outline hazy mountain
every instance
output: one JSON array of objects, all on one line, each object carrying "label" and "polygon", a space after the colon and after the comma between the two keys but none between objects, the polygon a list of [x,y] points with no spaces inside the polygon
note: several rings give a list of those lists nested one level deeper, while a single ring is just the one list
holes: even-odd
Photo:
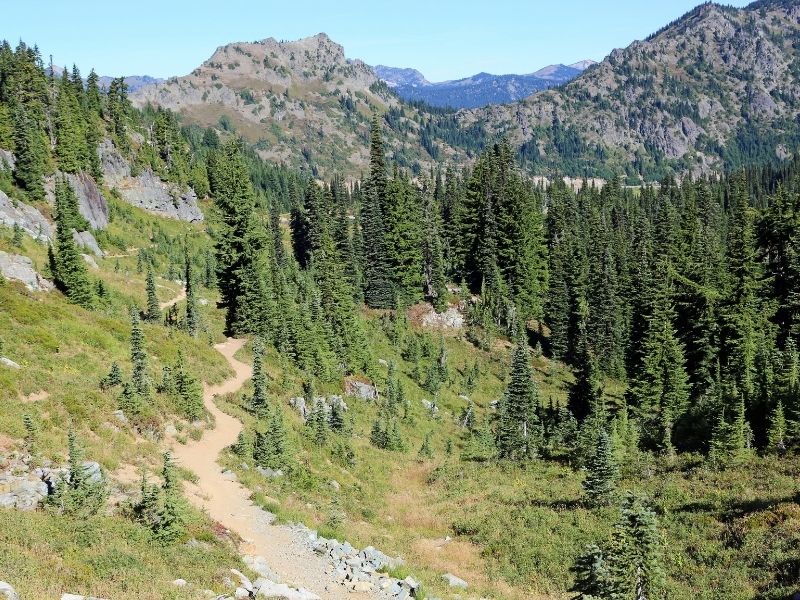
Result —
[{"label": "hazy mountain", "polygon": [[[124,80],[128,87],[128,91],[132,93],[145,86],[161,83],[165,81],[163,78],[157,78],[146,75],[134,75],[130,76],[125,76]],[[98,81],[98,84],[102,87],[108,87],[113,78],[109,76],[101,76]]]},{"label": "hazy mountain", "polygon": [[535,92],[562,84],[574,78],[595,61],[586,60],[572,65],[551,65],[530,74],[522,75],[495,75],[483,72],[467,78],[434,83],[430,82],[416,69],[388,67],[381,65],[374,67],[376,74],[392,88],[405,100],[421,100],[433,106],[461,108],[470,108],[513,102],[524,98]]}]

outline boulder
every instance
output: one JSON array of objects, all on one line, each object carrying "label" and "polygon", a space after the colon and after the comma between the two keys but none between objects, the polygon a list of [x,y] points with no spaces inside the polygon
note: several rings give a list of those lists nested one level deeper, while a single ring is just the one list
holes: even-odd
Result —
[{"label": "boulder", "polygon": [[451,587],[455,587],[459,588],[464,589],[468,588],[468,583],[462,579],[450,573],[445,573],[441,578]]},{"label": "boulder", "polygon": [[99,269],[99,267],[94,257],[90,255],[86,254],[81,254],[81,256],[86,264],[91,268],[94,269]]},{"label": "boulder", "polygon": [[280,584],[267,580],[263,580],[255,592],[256,598],[272,598],[284,600],[322,600],[319,596],[303,588],[297,589],[292,588],[285,584]]},{"label": "boulder", "polygon": [[422,316],[422,326],[425,327],[459,329],[463,327],[465,319],[463,314],[456,307],[451,307],[439,314],[433,310]]},{"label": "boulder", "polygon": [[105,600],[105,599],[94,597],[85,596],[74,594],[69,593],[65,593],[61,595],[61,600]]},{"label": "boulder", "polygon": [[172,582],[174,586],[182,588],[187,586],[188,582],[185,580],[181,578],[177,579]]},{"label": "boulder", "polygon": [[0,364],[4,365],[6,367],[17,370],[21,368],[19,364],[8,358],[4,356],[0,357]]},{"label": "boulder", "polygon": [[33,263],[30,258],[20,255],[10,254],[0,250],[0,275],[8,279],[20,281],[24,284],[27,289],[31,291],[42,291],[47,292],[54,289],[53,283],[41,276],[33,267]]},{"label": "boulder", "polygon": [[86,250],[98,257],[103,257],[105,254],[100,247],[92,233],[88,231],[78,232],[73,229],[73,238],[77,246]]},{"label": "boulder", "polygon": [[0,581],[0,597],[4,600],[20,600],[20,599],[13,587],[8,583],[4,581]]},{"label": "boulder", "polygon": [[369,383],[353,378],[347,378],[345,381],[345,393],[348,395],[371,401],[377,399],[378,395],[376,387]]},{"label": "boulder", "polygon": [[25,511],[31,511],[37,508],[41,500],[45,498],[48,494],[48,487],[43,481],[34,475],[21,476],[8,475],[0,475],[0,492],[0,507],[9,508]]},{"label": "boulder", "polygon": [[105,182],[108,186],[116,189],[122,199],[130,204],[155,214],[175,219],[193,222],[203,221],[204,217],[198,206],[197,197],[192,188],[180,189],[163,181],[149,169],[136,176],[132,175],[129,162],[118,152],[111,141],[107,139],[101,143],[99,148]]},{"label": "boulder", "polygon": [[47,220],[36,208],[25,203],[12,201],[4,192],[0,191],[0,224],[10,227],[17,225],[28,235],[37,240],[47,243],[54,239],[55,233],[53,226]]}]

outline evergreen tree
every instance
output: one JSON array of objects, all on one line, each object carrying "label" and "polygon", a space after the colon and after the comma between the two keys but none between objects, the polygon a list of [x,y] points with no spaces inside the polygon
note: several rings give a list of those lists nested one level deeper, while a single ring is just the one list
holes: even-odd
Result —
[{"label": "evergreen tree", "polygon": [[381,129],[378,115],[373,115],[370,151],[370,171],[362,189],[362,202],[360,220],[363,243],[363,263],[364,295],[367,305],[373,308],[389,308],[393,306],[395,298],[387,248],[385,219],[387,178]]},{"label": "evergreen tree", "polygon": [[145,347],[144,333],[142,329],[140,320],[137,312],[132,310],[131,313],[131,324],[130,355],[132,366],[132,390],[137,394],[144,398],[148,398],[150,393],[150,386],[149,377],[147,371],[147,355]]},{"label": "evergreen tree", "polygon": [[266,417],[269,413],[269,403],[267,393],[267,376],[264,367],[264,356],[265,350],[263,342],[260,338],[256,338],[253,347],[252,383],[253,387],[253,394],[251,400],[251,404],[254,414],[260,417]]},{"label": "evergreen tree", "polygon": [[537,456],[541,432],[541,424],[537,415],[538,401],[538,390],[534,381],[527,344],[524,340],[519,340],[515,346],[511,360],[510,380],[506,391],[498,406],[497,441],[498,454],[500,458],[520,460]]},{"label": "evergreen tree", "polygon": [[72,302],[86,308],[92,308],[94,296],[92,286],[89,280],[85,263],[73,238],[74,225],[82,219],[77,211],[77,200],[71,187],[65,179],[61,178],[56,180],[55,190],[56,204],[56,244],[55,251],[51,253],[51,267],[56,285],[68,298]]},{"label": "evergreen tree", "polygon": [[618,468],[614,456],[611,440],[606,431],[602,431],[599,436],[595,454],[589,461],[586,468],[587,474],[583,483],[583,487],[591,506],[599,506],[609,504],[612,498],[618,473]]},{"label": "evergreen tree", "polygon": [[186,328],[189,334],[194,338],[198,335],[200,327],[200,316],[194,287],[192,263],[188,251],[188,247],[184,247],[184,282],[186,294]]},{"label": "evergreen tree", "polygon": [[155,279],[152,269],[148,269],[146,280],[146,296],[147,294],[145,319],[151,322],[161,322],[161,311],[159,302],[157,297]]},{"label": "evergreen tree", "polygon": [[188,372],[186,362],[182,351],[179,350],[177,361],[174,367],[174,386],[179,402],[179,407],[183,416],[190,421],[195,421],[201,419],[204,413],[204,409],[201,385],[197,378]]},{"label": "evergreen tree", "polygon": [[185,509],[178,479],[178,475],[169,452],[166,452],[163,457],[162,480],[162,497],[157,516],[157,526],[154,532],[157,540],[163,544],[171,544],[180,539],[184,534],[186,521]]},{"label": "evergreen tree", "polygon": [[104,505],[107,497],[107,491],[104,477],[102,472],[97,475],[90,473],[84,461],[84,452],[79,446],[75,432],[71,428],[68,432],[68,464],[66,473],[55,485],[55,492],[47,497],[47,504],[62,513],[69,515],[86,518],[99,512]]}]

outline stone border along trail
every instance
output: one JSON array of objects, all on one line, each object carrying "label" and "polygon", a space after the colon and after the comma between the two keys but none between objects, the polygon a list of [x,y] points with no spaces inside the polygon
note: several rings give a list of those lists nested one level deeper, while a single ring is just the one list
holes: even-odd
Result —
[{"label": "stone border along trail", "polygon": [[[172,444],[173,455],[179,465],[192,471],[197,477],[197,484],[188,486],[188,499],[197,507],[205,511],[210,517],[241,537],[243,541],[240,551],[242,555],[263,557],[270,570],[291,586],[305,589],[325,600],[380,599],[388,596],[377,590],[370,593],[353,593],[336,580],[331,570],[329,560],[309,547],[306,534],[292,527],[272,524],[275,516],[253,504],[250,498],[251,492],[239,483],[223,476],[222,470],[217,461],[220,452],[235,442],[242,427],[239,420],[221,411],[214,402],[214,396],[237,392],[252,374],[251,367],[233,358],[235,353],[245,344],[246,340],[230,338],[225,342],[214,346],[226,359],[235,372],[235,376],[216,386],[203,385],[204,406],[215,418],[216,428],[205,431],[200,440]],[[181,295],[166,305],[180,300]]]}]

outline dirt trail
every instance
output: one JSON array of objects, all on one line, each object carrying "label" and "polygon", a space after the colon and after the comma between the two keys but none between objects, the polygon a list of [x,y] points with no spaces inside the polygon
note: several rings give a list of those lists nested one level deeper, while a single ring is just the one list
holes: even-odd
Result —
[{"label": "dirt trail", "polygon": [[[170,300],[163,302],[159,303],[160,310],[163,310],[172,306],[172,305],[176,304],[186,298],[186,292],[185,288],[182,288],[178,295]],[[165,285],[161,287],[166,287]]]},{"label": "dirt trail", "polygon": [[174,455],[180,465],[189,469],[198,476],[198,482],[187,490],[187,496],[194,505],[206,511],[212,519],[239,535],[244,541],[240,550],[243,555],[263,556],[271,569],[287,584],[313,592],[325,600],[344,600],[376,598],[377,594],[352,594],[326,573],[327,561],[305,546],[298,533],[286,526],[271,525],[271,515],[249,501],[250,491],[237,482],[223,476],[217,458],[222,450],[234,443],[242,427],[241,422],[220,410],[213,401],[215,396],[237,391],[251,377],[251,368],[233,357],[244,344],[245,340],[229,338],[226,342],[215,347],[227,360],[235,373],[234,377],[216,386],[204,385],[204,401],[206,409],[215,417],[215,429],[206,431],[199,441],[190,441],[185,445],[173,443]]}]

